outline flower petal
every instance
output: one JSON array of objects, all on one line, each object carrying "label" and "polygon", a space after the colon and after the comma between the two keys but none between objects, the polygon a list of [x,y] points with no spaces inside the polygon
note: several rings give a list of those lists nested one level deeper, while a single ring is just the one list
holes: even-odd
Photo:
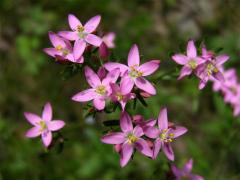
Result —
[{"label": "flower petal", "polygon": [[123,76],[128,69],[128,67],[126,65],[118,63],[113,62],[109,62],[105,64],[104,63],[104,67],[109,71],[111,71],[117,68],[121,69],[120,70],[121,76]]},{"label": "flower petal", "polygon": [[193,160],[191,159],[184,165],[183,170],[184,172],[188,174],[191,172],[193,164]]},{"label": "flower petal", "polygon": [[65,42],[61,37],[56,34],[52,32],[47,33],[49,34],[49,38],[54,47],[59,46],[59,45],[64,48],[66,47],[66,43]]},{"label": "flower petal", "polygon": [[145,63],[140,66],[138,70],[143,73],[143,76],[147,76],[155,72],[159,67],[160,61],[158,60],[152,60],[150,61]]},{"label": "flower petal", "polygon": [[140,61],[139,52],[138,48],[136,44],[134,44],[131,48],[128,55],[128,65],[129,67],[134,66],[139,66]]},{"label": "flower petal", "polygon": [[186,133],[187,132],[187,128],[180,126],[176,126],[175,129],[170,129],[169,133],[173,133],[174,134],[174,138],[176,138]]},{"label": "flower petal", "polygon": [[24,114],[25,118],[29,121],[28,122],[35,126],[35,124],[36,126],[38,122],[41,121],[41,117],[38,116],[38,115],[28,112],[24,112]]},{"label": "flower petal", "polygon": [[131,118],[127,112],[125,111],[121,113],[120,122],[120,126],[122,131],[125,132],[129,132],[133,130],[133,127]]},{"label": "flower petal", "polygon": [[59,54],[57,50],[54,48],[44,48],[43,51],[50,56],[54,57],[56,57],[54,56]]},{"label": "flower petal", "polygon": [[85,102],[93,100],[96,96],[96,94],[94,90],[95,89],[89,89],[82,91],[76,94],[72,97],[72,100],[79,102]]},{"label": "flower petal", "polygon": [[117,69],[110,71],[104,79],[103,78],[102,84],[105,85],[109,85],[109,83],[115,83],[117,80],[119,76],[120,72],[120,71],[117,67]]},{"label": "flower petal", "polygon": [[51,143],[52,139],[52,135],[51,131],[47,131],[43,133],[42,134],[42,140],[45,147],[48,147]]},{"label": "flower petal", "polygon": [[87,81],[90,86],[94,88],[101,84],[101,82],[98,76],[97,75],[90,67],[86,66],[85,65],[84,71],[85,69],[85,76]]},{"label": "flower petal", "polygon": [[170,143],[164,143],[163,146],[163,151],[169,160],[174,161],[174,154],[171,146]]},{"label": "flower petal", "polygon": [[154,143],[153,150],[153,159],[156,159],[159,152],[161,148],[162,144],[162,143],[159,138],[157,138]]},{"label": "flower petal", "polygon": [[103,110],[105,107],[105,100],[101,98],[95,98],[93,101],[94,107],[98,110]]},{"label": "flower petal", "polygon": [[187,56],[191,58],[195,58],[197,55],[197,51],[193,40],[191,40],[188,42],[187,49]]},{"label": "flower petal", "polygon": [[160,133],[159,130],[154,127],[148,126],[146,126],[143,128],[144,132],[144,133],[147,137],[152,138],[154,139],[158,137]]},{"label": "flower petal", "polygon": [[190,180],[203,180],[205,179],[201,176],[192,174],[190,175],[189,176]]},{"label": "flower petal", "polygon": [[140,137],[144,135],[143,130],[138,124],[133,130],[133,134],[137,137]]},{"label": "flower petal", "polygon": [[187,66],[183,66],[181,70],[180,75],[178,78],[178,80],[182,79],[184,77],[191,74],[192,73],[192,69],[191,68]]},{"label": "flower petal", "polygon": [[124,143],[122,146],[122,148],[120,156],[121,156],[120,159],[120,163],[121,167],[124,167],[129,161],[133,153],[133,146],[127,143]]},{"label": "flower petal", "polygon": [[156,94],[156,90],[152,84],[148,81],[142,77],[140,77],[136,79],[135,83],[138,88],[152,95],[155,95]]},{"label": "flower petal", "polygon": [[76,32],[68,31],[62,31],[58,32],[58,35],[62,37],[71,41],[78,40],[79,38],[77,33]]},{"label": "flower petal", "polygon": [[80,40],[75,41],[74,45],[73,50],[74,59],[76,60],[80,58],[83,54],[84,51],[86,47],[86,42],[82,40],[78,39]]},{"label": "flower petal", "polygon": [[42,119],[45,121],[51,121],[52,119],[52,107],[50,103],[48,103],[50,102],[46,103],[43,109],[42,115]]},{"label": "flower petal", "polygon": [[176,54],[172,56],[172,59],[177,63],[181,65],[183,65],[187,64],[188,60],[189,60],[187,56],[180,54]]},{"label": "flower petal", "polygon": [[26,132],[25,136],[29,138],[33,138],[39,136],[41,133],[40,128],[38,126],[34,126],[36,127],[33,127]]},{"label": "flower petal", "polygon": [[129,94],[132,90],[134,86],[134,81],[128,76],[124,76],[121,80],[120,85],[120,89],[122,94],[124,95]]},{"label": "flower petal", "polygon": [[105,37],[102,38],[105,44],[106,44],[108,48],[114,48],[115,46],[114,42],[115,38],[115,36],[116,36],[114,32],[111,32],[109,33],[103,36]]},{"label": "flower petal", "polygon": [[78,30],[77,29],[77,26],[82,26],[82,25],[80,21],[75,15],[71,14],[68,15],[68,20],[70,28],[74,31]]},{"label": "flower petal", "polygon": [[99,47],[102,43],[102,39],[99,37],[93,34],[89,34],[85,37],[85,41],[90,44],[94,46]]},{"label": "flower petal", "polygon": [[227,55],[220,55],[216,57],[216,64],[219,66],[225,63],[229,58],[229,56]]},{"label": "flower petal", "polygon": [[125,138],[124,133],[120,132],[115,132],[117,133],[110,133],[106,135],[104,135],[101,139],[102,142],[108,144],[120,144],[124,142],[125,140]]},{"label": "flower petal", "polygon": [[167,112],[167,108],[163,108],[162,111],[161,109],[158,117],[158,126],[160,130],[163,130],[168,129],[168,119]]},{"label": "flower petal", "polygon": [[224,82],[225,80],[224,76],[223,75],[219,70],[217,73],[213,73],[213,77],[221,82]]},{"label": "flower petal", "polygon": [[153,155],[153,152],[150,148],[148,144],[144,139],[140,138],[139,138],[135,144],[136,149],[144,155],[150,157],[154,156]]},{"label": "flower petal", "polygon": [[179,179],[180,180],[181,179],[183,175],[182,171],[177,168],[177,167],[173,165],[172,164],[171,169],[173,173],[177,179],[178,180]]},{"label": "flower petal", "polygon": [[101,17],[102,16],[98,15],[93,17],[89,20],[88,20],[84,26],[85,32],[89,33],[93,33],[91,32],[95,31],[99,24],[101,19]]},{"label": "flower petal", "polygon": [[56,131],[64,127],[65,126],[65,122],[61,120],[54,120],[48,123],[48,129],[51,131]]}]

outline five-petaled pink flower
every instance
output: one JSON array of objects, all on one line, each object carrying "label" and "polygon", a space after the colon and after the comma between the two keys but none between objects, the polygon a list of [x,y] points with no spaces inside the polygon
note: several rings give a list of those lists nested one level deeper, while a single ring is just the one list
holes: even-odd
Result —
[{"label": "five-petaled pink flower", "polygon": [[152,84],[144,78],[144,77],[149,75],[153,73],[158,69],[160,61],[158,60],[152,60],[141,65],[140,64],[140,58],[139,51],[137,45],[133,45],[129,52],[128,57],[128,66],[127,66],[123,64],[111,62],[104,64],[105,68],[109,71],[111,71],[116,68],[119,68],[123,79],[128,82],[126,88],[132,89],[134,85],[134,84],[140,89],[150,94],[155,95],[156,91]]},{"label": "five-petaled pink flower", "polygon": [[68,19],[69,25],[72,30],[73,31],[60,31],[58,34],[66,39],[73,41],[75,41],[73,52],[76,59],[82,55],[88,43],[89,44],[98,47],[101,45],[102,41],[103,40],[99,37],[93,34],[100,22],[101,18],[101,16],[99,15],[93,17],[89,20],[88,20],[84,26],[82,24],[79,19],[75,16],[71,14],[69,14]]},{"label": "five-petaled pink flower", "polygon": [[126,81],[125,81],[122,79],[120,83],[120,87],[119,85],[115,83],[111,83],[110,86],[111,84],[112,92],[111,97],[114,102],[119,102],[121,104],[122,110],[124,110],[126,105],[127,101],[135,98],[135,94],[128,90],[130,89],[125,87],[127,87]]},{"label": "five-petaled pink flower", "polygon": [[176,180],[188,179],[189,180],[203,180],[205,179],[201,176],[194,174],[191,173],[193,164],[193,160],[191,159],[187,162],[186,163],[182,169],[178,169],[176,166],[172,165],[171,167],[172,171],[175,176]]},{"label": "five-petaled pink flower", "polygon": [[64,127],[65,124],[64,121],[60,120],[52,120],[52,108],[50,103],[46,103],[43,110],[42,115],[42,117],[39,116],[35,114],[28,112],[24,112],[24,114],[25,118],[35,127],[33,127],[26,132],[26,137],[31,138],[37,137],[37,136],[41,135],[44,146],[48,147],[51,143],[52,139],[52,131],[56,131]]},{"label": "five-petaled pink flower", "polygon": [[179,79],[181,79],[186,76],[191,74],[192,72],[196,70],[197,67],[205,61],[206,60],[198,56],[197,55],[197,50],[196,48],[193,40],[190,40],[187,45],[187,55],[181,54],[176,54],[172,56],[172,59],[177,63],[183,66],[181,70],[180,75],[178,78]]},{"label": "five-petaled pink flower", "polygon": [[107,74],[105,78],[102,81],[99,77],[90,67],[86,66],[85,69],[85,73],[86,79],[91,88],[78,93],[72,97],[72,100],[79,102],[85,102],[93,100],[93,103],[96,109],[101,110],[103,110],[105,107],[105,102],[106,100],[110,95],[112,91],[110,85],[110,83],[115,83],[117,80],[119,76],[119,69],[115,69]]},{"label": "five-petaled pink flower", "polygon": [[84,59],[81,55],[81,53],[80,52],[80,56],[74,56],[73,49],[70,42],[68,40],[64,39],[58,35],[52,32],[49,32],[49,38],[53,46],[53,48],[44,48],[44,52],[49,55],[57,59],[62,61],[67,60],[76,63],[83,63]]},{"label": "five-petaled pink flower", "polygon": [[149,126],[144,128],[144,134],[150,138],[151,138],[155,139],[153,151],[153,158],[154,160],[157,156],[161,148],[163,149],[163,151],[169,160],[174,160],[174,154],[172,148],[170,144],[173,140],[174,139],[186,133],[187,131],[187,129],[186,128],[181,126],[169,127],[168,124],[167,110],[168,109],[164,108],[160,111],[158,119],[158,128],[153,127]]},{"label": "five-petaled pink flower", "polygon": [[133,126],[131,118],[128,113],[124,112],[122,112],[120,119],[120,125],[122,132],[113,132],[106,135],[101,138],[101,140],[103,143],[116,145],[119,144],[122,146],[118,148],[122,150],[120,150],[120,163],[121,167],[124,167],[129,161],[133,153],[135,148],[144,155],[149,156],[147,157],[152,157],[152,151],[148,145],[148,143],[142,138],[140,137],[144,135],[142,128],[139,126],[137,126],[133,128]]}]

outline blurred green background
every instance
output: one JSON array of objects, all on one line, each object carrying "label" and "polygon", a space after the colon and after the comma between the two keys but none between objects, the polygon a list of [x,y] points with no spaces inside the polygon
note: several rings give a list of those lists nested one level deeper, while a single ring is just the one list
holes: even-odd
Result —
[{"label": "blurred green background", "polygon": [[[170,58],[171,53],[184,50],[187,40],[191,38],[196,39],[199,45],[203,40],[209,48],[216,50],[223,47],[222,53],[230,54],[231,59],[226,64],[226,68],[233,67],[239,70],[240,64],[239,58],[240,48],[240,0],[201,0],[197,1],[189,0],[135,0],[131,1],[111,0],[57,0],[53,1],[45,0],[0,0],[0,7],[0,166],[0,179],[34,179],[102,179],[106,180],[117,179],[169,179],[166,174],[169,169],[167,160],[161,152],[157,160],[151,160],[137,153],[127,167],[120,168],[118,155],[114,152],[111,145],[102,144],[99,139],[105,129],[100,122],[111,117],[103,113],[98,115],[95,121],[84,120],[83,112],[83,105],[71,101],[70,97],[78,91],[87,87],[82,72],[63,82],[60,72],[64,69],[64,65],[56,64],[53,59],[44,54],[42,49],[51,46],[48,37],[48,31],[56,31],[68,29],[67,16],[71,12],[84,22],[96,14],[102,14],[102,19],[99,32],[115,32],[117,36],[115,54],[120,59],[125,61],[129,49],[133,43],[137,43],[144,60],[153,59],[161,59],[160,73],[166,72],[177,66]],[[223,102],[221,95],[213,92],[210,83],[202,92],[197,89],[198,80],[187,78],[181,81],[166,78],[158,83],[158,95],[147,100],[148,108],[138,104],[136,110],[128,109],[133,114],[143,113],[144,118],[157,117],[160,107],[167,106],[170,120],[187,127],[189,131],[186,135],[180,138],[173,143],[176,158],[175,163],[179,168],[190,158],[194,158],[194,172],[203,176],[207,179],[240,179],[240,118],[233,118],[231,108]],[[23,111],[28,111],[40,114],[42,107],[47,100],[53,104],[54,117],[65,120],[67,124],[61,132],[65,139],[63,152],[59,153],[55,148],[49,152],[45,151],[39,138],[35,139],[24,139],[24,132],[31,127],[23,116]]]}]

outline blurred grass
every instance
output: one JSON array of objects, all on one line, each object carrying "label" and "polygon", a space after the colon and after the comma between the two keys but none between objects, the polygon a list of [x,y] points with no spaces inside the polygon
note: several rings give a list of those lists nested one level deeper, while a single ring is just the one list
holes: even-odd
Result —
[{"label": "blurred grass", "polygon": [[[102,14],[102,21],[99,31],[114,31],[117,35],[116,43],[117,47],[113,52],[117,60],[126,61],[128,51],[133,42],[139,45],[143,60],[158,59],[162,60],[160,72],[167,72],[175,65],[170,59],[171,53],[185,50],[185,45],[188,39],[193,38],[199,43],[204,40],[208,47],[212,49],[223,48],[222,52],[230,55],[231,59],[225,66],[234,67],[239,71],[240,64],[239,58],[240,42],[239,33],[240,3],[236,0],[193,1],[187,0],[137,0],[133,1],[87,0],[38,1],[22,0],[0,0],[0,93],[0,179],[142,179],[165,179],[169,167],[166,159],[162,153],[155,162],[138,154],[130,164],[122,170],[119,166],[119,157],[113,151],[111,146],[102,144],[99,139],[104,128],[100,125],[100,121],[114,117],[118,117],[118,113],[110,116],[101,113],[95,123],[89,125],[83,118],[82,104],[71,102],[70,97],[79,90],[87,87],[83,75],[79,73],[75,77],[63,82],[59,73],[63,70],[62,66],[56,63],[49,57],[42,52],[42,48],[50,46],[47,32],[68,29],[67,18],[68,13],[74,13],[84,22],[91,17],[97,14]],[[194,160],[194,172],[202,175],[209,179],[240,179],[240,164],[239,151],[240,147],[239,118],[234,118],[230,107],[224,103],[220,95],[212,92],[210,84],[201,93],[197,88],[197,80],[188,78],[182,81],[177,81],[170,79],[163,80],[158,83],[158,95],[147,100],[148,108],[138,104],[136,110],[127,109],[134,114],[142,113],[146,119],[157,115],[161,106],[167,106],[169,110],[169,117],[171,121],[184,125],[189,129],[188,134],[173,143],[176,159],[175,163],[180,166],[192,156]],[[54,117],[63,119],[68,122],[62,133],[67,140],[63,151],[60,155],[55,152],[45,152],[39,139],[30,140],[24,138],[24,132],[30,127],[24,118],[22,112],[26,110],[40,114],[41,107],[47,101],[51,101],[54,108]]]}]

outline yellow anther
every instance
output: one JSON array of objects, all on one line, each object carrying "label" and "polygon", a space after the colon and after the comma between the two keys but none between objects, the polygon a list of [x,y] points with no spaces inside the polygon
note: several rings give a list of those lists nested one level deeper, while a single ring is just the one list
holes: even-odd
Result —
[{"label": "yellow anther", "polygon": [[40,131],[42,132],[47,129],[47,125],[45,121],[41,120],[43,121],[41,121],[38,123],[40,126]]},{"label": "yellow anther", "polygon": [[189,61],[188,60],[188,64],[191,69],[196,69],[197,66],[197,62],[193,59]]},{"label": "yellow anther", "polygon": [[142,76],[144,74],[140,71],[139,71],[136,69],[137,65],[133,65],[135,66],[131,66],[130,69],[129,76],[131,76],[133,78],[137,78]]},{"label": "yellow anther", "polygon": [[209,63],[207,66],[207,72],[208,76],[211,76],[213,72],[216,73],[219,71],[212,63]]},{"label": "yellow anther", "polygon": [[160,139],[165,142],[172,142],[174,137],[174,134],[173,133],[169,133],[168,135],[168,131],[170,130],[167,129],[166,129],[162,130],[162,132],[160,134]]},{"label": "yellow anther", "polygon": [[130,144],[131,144],[135,143],[138,139],[139,138],[135,136],[135,135],[131,133],[127,135],[127,139],[129,139],[126,141]]},{"label": "yellow anther", "polygon": [[77,26],[77,31],[79,32],[83,32],[84,31],[84,27],[80,25]]},{"label": "yellow anther", "polygon": [[106,87],[103,85],[99,85],[95,90],[95,92],[101,95],[104,95],[106,92]]},{"label": "yellow anther", "polygon": [[60,45],[58,45],[54,48],[58,51],[61,51],[62,50],[62,46]]},{"label": "yellow anther", "polygon": [[116,97],[118,101],[122,101],[124,97],[121,93],[116,93]]}]

